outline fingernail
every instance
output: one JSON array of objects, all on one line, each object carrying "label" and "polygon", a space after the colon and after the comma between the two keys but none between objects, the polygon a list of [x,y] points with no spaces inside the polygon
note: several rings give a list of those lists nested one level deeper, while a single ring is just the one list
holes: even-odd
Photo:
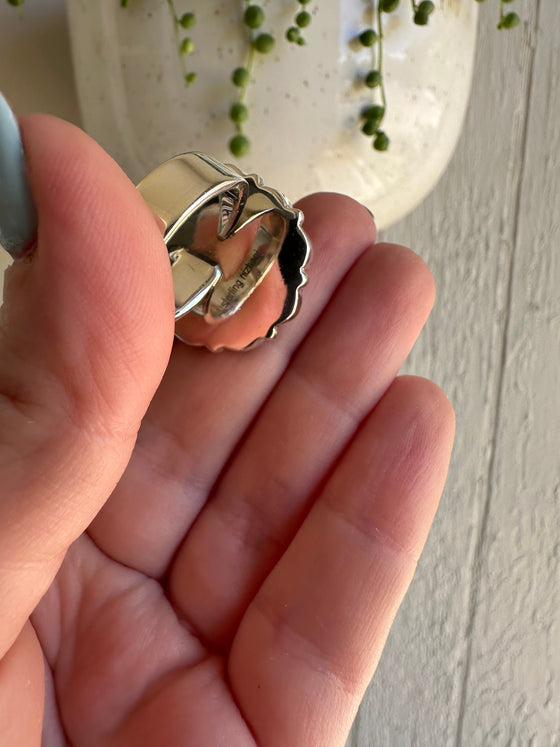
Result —
[{"label": "fingernail", "polygon": [[28,179],[25,157],[19,128],[15,115],[2,94],[0,92],[0,245],[16,259],[22,257],[31,243],[36,232],[37,219]]}]

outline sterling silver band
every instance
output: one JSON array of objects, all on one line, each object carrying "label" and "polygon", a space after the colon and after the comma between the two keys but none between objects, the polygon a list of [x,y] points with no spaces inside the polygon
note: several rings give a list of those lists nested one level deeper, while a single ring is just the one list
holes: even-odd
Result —
[{"label": "sterling silver band", "polygon": [[[244,349],[252,346],[261,339],[274,337],[280,324],[295,316],[299,302],[299,291],[306,281],[304,269],[310,253],[309,242],[302,228],[303,215],[278,191],[264,186],[262,179],[254,174],[247,175],[233,166],[225,165],[202,153],[192,152],[174,157],[154,170],[138,186],[138,190],[164,226],[164,237],[171,263],[175,295],[176,335],[188,344],[205,344],[212,350],[227,348]],[[243,310],[243,326],[239,321],[227,327],[227,322]],[[209,345],[204,340],[202,322],[208,325]],[[272,314],[269,325],[262,317],[265,309]],[[253,297],[254,316],[252,320],[247,306]],[[232,329],[244,328],[243,341]],[[251,328],[251,322],[255,323],[255,337]],[[230,343],[237,336],[241,342]],[[223,324],[222,336],[217,330]]]}]

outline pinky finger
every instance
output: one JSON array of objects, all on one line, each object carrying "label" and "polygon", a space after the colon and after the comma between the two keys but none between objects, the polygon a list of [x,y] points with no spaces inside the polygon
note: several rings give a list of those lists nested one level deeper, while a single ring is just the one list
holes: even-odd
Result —
[{"label": "pinky finger", "polygon": [[285,555],[268,578],[247,611],[233,644],[228,671],[237,701],[259,744],[271,747],[290,745],[333,747],[344,744],[361,699],[377,665],[392,621],[411,581],[443,488],[453,440],[454,424],[453,410],[442,392],[431,382],[411,376],[397,379],[355,437]]}]

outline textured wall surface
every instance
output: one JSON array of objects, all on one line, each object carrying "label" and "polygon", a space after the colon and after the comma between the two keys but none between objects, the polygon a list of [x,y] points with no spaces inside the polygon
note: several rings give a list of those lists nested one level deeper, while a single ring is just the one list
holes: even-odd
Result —
[{"label": "textured wall surface", "polygon": [[[513,32],[499,34],[493,26],[496,2],[480,6],[481,28],[472,98],[465,129],[454,159],[438,187],[412,215],[385,233],[385,238],[412,246],[427,260],[437,280],[438,298],[434,312],[406,367],[408,371],[432,377],[449,393],[457,411],[457,438],[447,488],[416,577],[395,624],[377,674],[365,698],[348,747],[560,747],[560,150],[560,4],[555,0],[517,0],[525,24]],[[62,0],[40,0],[34,42],[26,49],[16,42],[4,2],[0,4],[0,86],[19,110],[45,109],[74,120],[78,118],[64,26]],[[49,66],[38,64],[48,54]]]},{"label": "textured wall surface", "polygon": [[395,624],[378,671],[362,706],[349,744],[355,747],[550,747],[560,745],[560,177],[560,45],[560,3],[551,0],[517,3],[526,23],[511,34],[498,34],[487,21],[494,7],[483,6],[472,98],[465,129],[454,159],[438,187],[412,215],[385,233],[389,239],[411,245],[426,259],[436,278],[439,296],[432,316],[408,363],[407,370],[434,378],[449,393],[457,412],[457,438],[446,492],[416,577]]}]

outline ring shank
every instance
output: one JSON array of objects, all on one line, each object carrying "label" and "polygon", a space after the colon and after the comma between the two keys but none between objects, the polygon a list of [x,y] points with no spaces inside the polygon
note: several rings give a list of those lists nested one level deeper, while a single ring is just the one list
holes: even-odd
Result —
[{"label": "ring shank", "polygon": [[[273,316],[263,329],[263,319],[254,324],[259,333],[252,337],[249,330],[242,347],[248,347],[259,338],[276,336],[276,326],[293,315],[297,307],[299,288],[307,281],[303,269],[309,254],[309,244],[301,228],[302,214],[291,205],[281,193],[264,186],[259,176],[245,174],[232,166],[222,164],[202,153],[187,153],[170,159],[146,177],[138,186],[139,191],[164,226],[164,239],[170,256],[175,293],[176,322],[182,321],[175,333],[184,341],[193,344],[208,344],[187,339],[196,328],[195,340],[203,339],[198,322],[182,323],[193,314],[215,334],[216,326],[237,318],[246,305],[252,308],[242,313],[244,323],[249,329],[251,317],[260,316],[266,307]],[[267,304],[265,296],[268,292],[272,300]],[[212,343],[211,349],[220,349],[219,345]]]}]

